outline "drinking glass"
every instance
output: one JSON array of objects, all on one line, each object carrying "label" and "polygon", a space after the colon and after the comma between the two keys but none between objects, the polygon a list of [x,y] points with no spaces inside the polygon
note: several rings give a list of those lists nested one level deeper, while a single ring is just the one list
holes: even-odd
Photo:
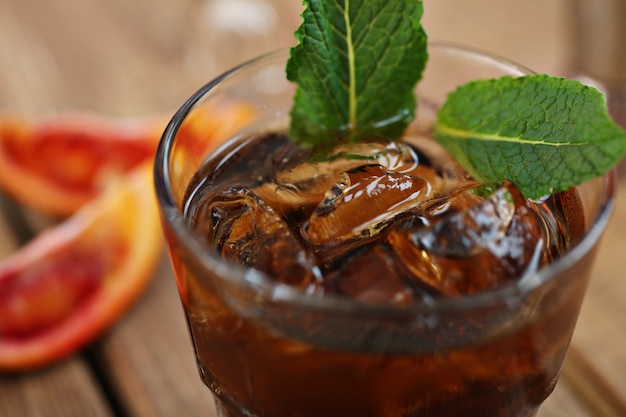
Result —
[{"label": "drinking glass", "polygon": [[[215,397],[219,415],[227,417],[334,416],[411,417],[531,417],[553,389],[557,381],[590,276],[593,257],[611,211],[615,189],[613,171],[578,187],[576,202],[563,211],[583,234],[579,242],[554,262],[520,280],[476,294],[409,305],[374,304],[339,296],[315,297],[271,279],[263,273],[222,259],[190,226],[184,215],[189,183],[206,158],[231,138],[287,130],[295,85],[286,81],[284,69],[289,52],[280,50],[238,66],[205,85],[180,108],[165,131],[156,156],[155,181],[165,234],[201,377]],[[417,118],[410,128],[426,134],[447,94],[459,85],[475,79],[531,73],[527,69],[506,60],[460,46],[430,42],[428,66],[416,91],[419,99]]]}]

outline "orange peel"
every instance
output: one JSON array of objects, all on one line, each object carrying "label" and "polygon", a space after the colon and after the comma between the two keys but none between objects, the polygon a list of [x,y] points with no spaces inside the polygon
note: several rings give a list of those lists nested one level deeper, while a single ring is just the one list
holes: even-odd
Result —
[{"label": "orange peel", "polygon": [[18,371],[42,367],[74,353],[95,339],[126,312],[142,293],[150,282],[164,246],[152,181],[152,164],[148,161],[126,175],[112,182],[103,193],[60,224],[43,232],[28,244],[0,263],[0,371]]},{"label": "orange peel", "polygon": [[38,118],[29,118],[7,115],[0,115],[0,187],[17,202],[38,212],[58,217],[65,217],[73,213],[101,192],[111,179],[129,171],[144,161],[152,160],[166,121],[157,118],[131,119],[112,118],[94,114],[77,112],[56,114]]}]

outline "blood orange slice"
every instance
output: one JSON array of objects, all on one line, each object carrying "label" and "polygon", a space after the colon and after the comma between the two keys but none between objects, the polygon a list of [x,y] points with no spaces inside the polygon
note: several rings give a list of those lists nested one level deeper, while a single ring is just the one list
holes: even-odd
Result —
[{"label": "blood orange slice", "polygon": [[6,115],[0,117],[0,186],[17,201],[38,211],[57,216],[68,216],[102,191],[111,178],[128,171],[143,161],[152,159],[161,134],[165,126],[165,119],[117,119],[89,113],[64,113],[38,118],[28,118]]},{"label": "blood orange slice", "polygon": [[152,164],[147,162],[120,179],[111,183],[104,192],[58,226],[43,232],[32,241],[0,264],[0,370],[16,371],[44,366],[75,352],[93,340],[120,317],[140,295],[150,280],[163,246],[158,212],[152,186]]}]

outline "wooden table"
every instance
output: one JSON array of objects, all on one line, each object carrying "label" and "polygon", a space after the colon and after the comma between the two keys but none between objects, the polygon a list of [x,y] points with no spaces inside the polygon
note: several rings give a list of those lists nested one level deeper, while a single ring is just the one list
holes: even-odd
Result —
[{"label": "wooden table", "polygon": [[[171,112],[204,81],[241,60],[292,42],[291,32],[298,25],[300,0],[284,0],[278,10],[260,0],[67,0],[48,2],[32,0],[0,0],[0,109],[31,113],[81,108],[120,116]],[[81,353],[39,372],[0,376],[0,417],[106,417],[215,416],[212,400],[197,374],[181,308],[168,261],[165,256],[147,293],[121,321]],[[626,193],[621,193],[601,249],[594,275],[560,383],[539,414],[543,417],[625,417],[626,413],[626,297],[626,239],[623,235],[626,219]],[[567,75],[571,48],[568,35],[567,0],[536,0],[521,2],[513,0],[426,0],[426,26],[432,37],[459,41],[510,57],[542,72]],[[14,233],[21,218],[35,232],[45,223],[39,216],[18,210],[19,217],[0,217],[0,254],[8,254],[21,244],[22,232]],[[620,188],[626,189],[626,177],[620,177]]]}]

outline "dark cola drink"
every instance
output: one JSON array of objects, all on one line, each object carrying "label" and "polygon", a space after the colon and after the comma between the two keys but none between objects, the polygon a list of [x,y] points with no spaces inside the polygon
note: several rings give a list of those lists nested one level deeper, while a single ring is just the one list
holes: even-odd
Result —
[{"label": "dark cola drink", "polygon": [[[478,184],[431,139],[416,135],[400,142],[376,138],[322,152],[299,148],[280,133],[251,137],[222,149],[196,173],[185,198],[186,217],[200,237],[221,257],[252,272],[249,281],[261,280],[270,289],[262,296],[244,287],[194,284],[202,279],[189,272],[183,299],[203,379],[225,405],[221,412],[229,416],[298,417],[530,417],[554,388],[584,291],[584,282],[565,286],[568,272],[557,283],[537,284],[537,271],[552,263],[580,239],[585,226],[576,189],[534,201],[526,200],[512,183]],[[524,294],[524,287],[546,288]],[[293,303],[286,294],[296,294]]]}]

